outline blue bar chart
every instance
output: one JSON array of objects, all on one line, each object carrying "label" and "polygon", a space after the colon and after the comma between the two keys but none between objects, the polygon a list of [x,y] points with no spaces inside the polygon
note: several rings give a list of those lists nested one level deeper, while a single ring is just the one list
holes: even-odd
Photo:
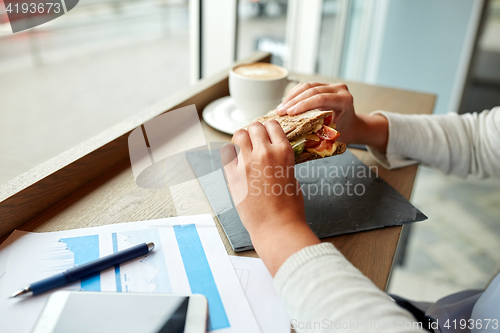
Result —
[{"label": "blue bar chart", "polygon": [[[83,236],[60,239],[60,242],[66,244],[66,250],[72,252],[74,256],[74,265],[77,266],[100,258],[99,247],[99,235],[89,235],[87,236]],[[101,281],[100,274],[97,274],[81,280],[81,289],[85,291],[101,291]]]},{"label": "blue bar chart", "polygon": [[230,325],[217,287],[209,264],[195,225],[193,224],[175,225],[174,230],[179,248],[191,289],[191,293],[203,294],[207,298],[209,306],[209,330],[221,329],[230,327]]}]

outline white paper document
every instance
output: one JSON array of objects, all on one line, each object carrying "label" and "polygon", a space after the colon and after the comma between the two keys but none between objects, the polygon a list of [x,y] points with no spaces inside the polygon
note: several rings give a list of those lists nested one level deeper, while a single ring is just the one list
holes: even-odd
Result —
[{"label": "white paper document", "polygon": [[8,259],[12,243],[20,237],[28,233],[29,232],[23,231],[19,231],[17,230],[9,236],[0,246],[0,290],[2,289],[2,285],[5,280]]},{"label": "white paper document", "polygon": [[69,290],[134,292],[197,293],[206,295],[209,305],[209,330],[219,332],[258,332],[259,328],[211,216],[207,215],[197,215],[147,221],[117,224],[98,227],[46,233],[13,234],[13,238],[19,237],[10,244],[6,269],[2,270],[3,251],[0,251],[0,272],[4,271],[3,276],[0,280],[0,325],[2,332],[29,332],[34,324],[51,292],[31,297],[7,298],[15,291],[29,284],[51,276],[72,267],[110,254],[144,242],[154,242],[155,250],[145,256],[120,265],[74,283],[62,289]]},{"label": "white paper document", "polygon": [[274,288],[273,283],[273,278],[265,266],[261,259],[236,256],[230,256],[231,261],[237,274],[258,323],[263,333],[289,333],[291,330],[290,321],[282,300]]}]

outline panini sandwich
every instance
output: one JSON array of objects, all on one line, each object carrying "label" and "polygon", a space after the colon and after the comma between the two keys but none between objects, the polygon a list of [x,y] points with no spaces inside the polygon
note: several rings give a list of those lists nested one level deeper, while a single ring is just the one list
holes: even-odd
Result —
[{"label": "panini sandwich", "polygon": [[335,125],[331,124],[333,115],[333,111],[326,111],[312,110],[296,115],[278,116],[274,109],[267,114],[256,119],[256,121],[263,123],[274,118],[281,125],[294,151],[296,164],[312,160],[341,154],[346,151],[346,144],[335,140],[341,135],[334,129]]}]

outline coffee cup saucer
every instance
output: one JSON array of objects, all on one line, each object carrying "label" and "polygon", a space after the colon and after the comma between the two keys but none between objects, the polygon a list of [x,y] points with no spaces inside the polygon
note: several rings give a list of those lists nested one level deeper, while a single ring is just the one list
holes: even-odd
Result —
[{"label": "coffee cup saucer", "polygon": [[226,96],[212,102],[205,107],[202,114],[204,121],[211,127],[224,133],[232,135],[236,130],[247,126],[252,121],[248,119],[237,109],[233,100],[230,96]]}]

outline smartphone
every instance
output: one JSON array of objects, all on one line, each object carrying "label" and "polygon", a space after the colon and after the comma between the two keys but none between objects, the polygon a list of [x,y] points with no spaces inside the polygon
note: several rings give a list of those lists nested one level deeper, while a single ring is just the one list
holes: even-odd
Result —
[{"label": "smartphone", "polygon": [[151,293],[90,292],[58,291],[50,296],[34,328],[33,333],[48,333],[71,332],[75,333],[86,332],[118,332],[122,333],[135,332],[152,332],[195,333],[206,332],[207,327],[208,309],[207,299],[202,295],[186,295]]}]

